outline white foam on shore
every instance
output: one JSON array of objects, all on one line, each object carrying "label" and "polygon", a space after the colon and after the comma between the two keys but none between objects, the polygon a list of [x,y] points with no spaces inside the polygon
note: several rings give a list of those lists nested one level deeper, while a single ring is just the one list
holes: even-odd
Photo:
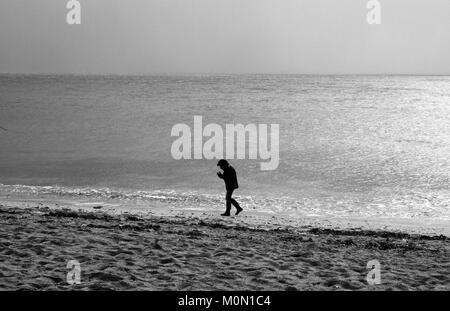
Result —
[{"label": "white foam on shore", "polygon": [[[224,208],[223,196],[217,195],[190,193],[178,193],[174,191],[156,191],[152,192],[138,191],[119,191],[106,188],[97,189],[87,188],[71,188],[55,186],[48,186],[0,185],[0,198],[5,205],[15,204],[19,207],[31,207],[42,204],[59,208],[63,207],[75,210],[94,211],[94,206],[101,206],[100,210],[107,213],[116,214],[129,213],[143,216],[150,215],[155,216],[180,217],[219,218]],[[325,213],[317,207],[298,209],[294,207],[282,206],[280,201],[274,199],[268,200],[274,204],[271,209],[266,206],[259,207],[258,200],[250,197],[237,197],[244,208],[244,213],[236,217],[231,217],[229,221],[246,225],[257,226],[307,228],[313,227],[336,228],[350,228],[395,231],[433,235],[445,235],[450,236],[450,220],[430,217],[412,217],[369,215],[363,215],[356,213],[350,213],[338,209]]]}]

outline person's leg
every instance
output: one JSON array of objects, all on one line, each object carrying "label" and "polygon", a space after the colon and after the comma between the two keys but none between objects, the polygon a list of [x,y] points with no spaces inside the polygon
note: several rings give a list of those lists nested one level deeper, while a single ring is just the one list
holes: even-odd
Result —
[{"label": "person's leg", "polygon": [[235,205],[236,211],[236,215],[237,215],[243,210],[235,199],[231,198],[231,197],[230,195],[230,199],[231,205],[232,203],[234,207]]},{"label": "person's leg", "polygon": [[240,209],[240,207],[238,203],[235,199],[231,198],[231,200],[230,200],[232,205],[236,207],[236,209]]},{"label": "person's leg", "polygon": [[226,195],[226,210],[224,214],[221,214],[225,216],[228,215],[228,216],[230,215],[231,207],[231,203],[232,205],[231,200],[232,200],[231,196],[233,191],[227,190]]}]

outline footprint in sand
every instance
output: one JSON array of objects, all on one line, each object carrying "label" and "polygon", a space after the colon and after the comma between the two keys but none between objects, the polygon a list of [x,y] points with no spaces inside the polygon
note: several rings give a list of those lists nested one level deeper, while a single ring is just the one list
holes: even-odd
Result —
[{"label": "footprint in sand", "polygon": [[171,258],[164,258],[160,260],[160,263],[163,264],[175,263],[176,262],[175,259]]},{"label": "footprint in sand", "polygon": [[88,275],[86,276],[90,279],[88,280],[99,280],[105,282],[116,282],[122,280],[122,277],[119,276],[115,274],[108,272],[96,272]]}]

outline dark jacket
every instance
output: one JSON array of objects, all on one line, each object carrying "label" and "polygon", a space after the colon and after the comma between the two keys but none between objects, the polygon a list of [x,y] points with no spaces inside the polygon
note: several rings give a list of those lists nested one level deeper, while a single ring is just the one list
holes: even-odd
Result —
[{"label": "dark jacket", "polygon": [[238,188],[239,187],[238,184],[237,177],[235,169],[231,166],[228,166],[224,171],[223,175],[222,179],[223,177],[226,186],[226,190],[233,190]]}]

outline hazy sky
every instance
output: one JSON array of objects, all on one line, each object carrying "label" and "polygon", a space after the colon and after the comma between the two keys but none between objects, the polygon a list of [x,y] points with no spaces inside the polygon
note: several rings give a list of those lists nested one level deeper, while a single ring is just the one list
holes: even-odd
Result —
[{"label": "hazy sky", "polygon": [[382,7],[382,25],[367,25],[367,0],[82,0],[82,25],[70,25],[66,23],[66,0],[0,0],[0,72],[35,73],[373,73],[450,74],[450,0],[380,0]]}]

